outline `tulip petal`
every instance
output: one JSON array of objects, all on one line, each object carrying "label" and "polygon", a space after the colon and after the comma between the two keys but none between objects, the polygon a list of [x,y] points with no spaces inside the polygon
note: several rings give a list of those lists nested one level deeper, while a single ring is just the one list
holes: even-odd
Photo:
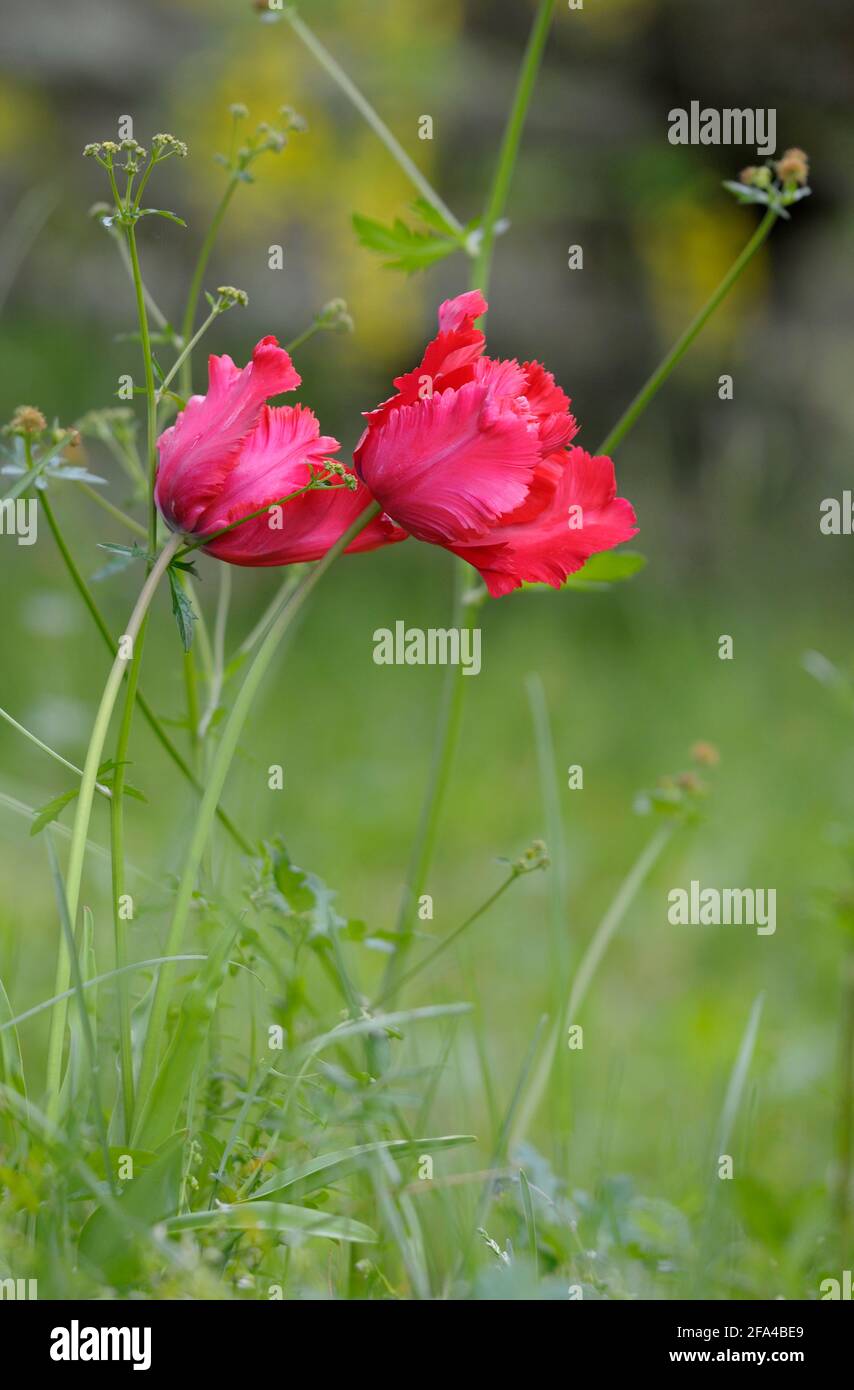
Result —
[{"label": "tulip petal", "polygon": [[561,586],[569,575],[581,568],[592,554],[615,547],[637,533],[635,512],[628,501],[617,497],[613,462],[605,456],[591,456],[576,446],[565,455],[565,464],[550,501],[534,519],[495,526],[480,538],[447,547],[478,569],[493,598],[512,591],[524,582]]},{"label": "tulip petal", "polygon": [[221,491],[230,470],[234,467],[241,443],[257,423],[267,398],[297,388],[301,380],[287,352],[279,346],[275,337],[269,336],[257,343],[249,365],[239,370],[229,356],[209,357],[209,386],[206,396],[193,396],[172,426],[159,439],[159,463],[155,493],[156,502],[169,525],[191,533],[200,515]]},{"label": "tulip petal", "polygon": [[491,397],[488,387],[473,381],[457,391],[448,390],[393,411],[380,426],[369,426],[356,452],[357,473],[391,517],[409,532],[422,539],[441,544],[464,539],[523,503],[539,460],[539,445],[535,426],[524,412],[504,408]]},{"label": "tulip petal", "polygon": [[[313,473],[323,472],[323,460],[340,447],[336,439],[320,435],[320,424],[310,409],[300,405],[293,407],[264,407],[258,424],[244,442],[221,495],[200,517],[196,529],[199,535],[214,532],[262,508],[274,508],[268,513],[248,520],[203,548],[210,554],[234,564],[250,566],[272,566],[320,559],[373,499],[362,484],[354,491],[341,486],[308,492],[287,502],[283,500],[308,484]],[[347,552],[369,550],[406,536],[386,519],[378,517],[349,546]]]}]

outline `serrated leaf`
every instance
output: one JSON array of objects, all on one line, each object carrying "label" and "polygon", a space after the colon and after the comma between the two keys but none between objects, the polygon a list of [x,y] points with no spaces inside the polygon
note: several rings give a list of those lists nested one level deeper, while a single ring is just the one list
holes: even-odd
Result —
[{"label": "serrated leaf", "polygon": [[79,788],[76,788],[57,797],[41,808],[32,822],[30,829],[30,836],[34,836],[40,833],[47,826],[57,819],[62,810],[78,796]]},{"label": "serrated leaf", "polygon": [[175,618],[184,651],[189,652],[192,646],[194,631],[194,627],[197,617],[190,601],[181,584],[179,577],[170,566],[168,573],[172,605],[172,611]]},{"label": "serrated leaf", "polygon": [[411,273],[427,267],[459,250],[461,243],[455,238],[437,235],[433,232],[420,232],[408,227],[399,218],[389,227],[355,212],[353,216],[353,224],[361,244],[373,251],[390,259],[384,260],[384,268],[402,270]]}]

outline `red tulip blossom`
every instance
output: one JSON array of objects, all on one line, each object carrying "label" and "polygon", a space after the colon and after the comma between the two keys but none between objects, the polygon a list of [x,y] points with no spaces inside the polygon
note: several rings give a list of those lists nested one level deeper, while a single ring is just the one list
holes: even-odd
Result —
[{"label": "red tulip blossom", "polygon": [[[256,344],[251,361],[240,370],[228,356],[210,356],[207,395],[192,397],[173,425],[160,435],[155,501],[168,527],[198,538],[211,535],[255,512],[265,511],[210,542],[204,549],[220,559],[243,566],[272,566],[320,559],[373,500],[368,491],[357,479],[354,491],[340,485],[342,479],[331,476],[328,481],[339,486],[310,491],[277,507],[283,500],[315,479],[329,476],[325,463],[340,446],[336,439],[321,435],[317,417],[305,405],[269,407],[267,399],[299,387],[301,380],[287,352],[269,335]],[[367,551],[405,536],[382,515],[372,520],[346,550]]]},{"label": "red tulip blossom", "polygon": [[439,309],[439,334],[427,347],[419,368],[393,380],[398,393],[366,416],[368,424],[355,453],[356,472],[388,515],[411,535],[454,552],[478,569],[492,597],[506,594],[526,582],[544,582],[557,588],[593,554],[613,547],[636,534],[636,517],[629,502],[617,496],[613,462],[570,444],[578,429],[568,398],[540,363],[497,360],[484,355],[485,338],[474,322],[488,307],[479,290],[444,302]]}]

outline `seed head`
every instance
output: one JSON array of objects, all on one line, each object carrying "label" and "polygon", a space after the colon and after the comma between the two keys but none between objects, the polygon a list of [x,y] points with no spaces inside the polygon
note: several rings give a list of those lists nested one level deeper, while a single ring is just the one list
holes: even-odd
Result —
[{"label": "seed head", "polygon": [[698,764],[709,767],[716,766],[720,760],[720,755],[718,749],[712,744],[706,741],[701,740],[694,743],[691,749],[691,758]]},{"label": "seed head", "polygon": [[802,186],[806,185],[809,175],[809,160],[805,152],[796,146],[785,151],[782,157],[776,164],[776,170],[778,177],[783,184],[797,184]]},{"label": "seed head", "polygon": [[40,436],[47,428],[47,420],[41,411],[36,407],[21,405],[16,410],[10,423],[10,430],[14,433],[33,438]]}]

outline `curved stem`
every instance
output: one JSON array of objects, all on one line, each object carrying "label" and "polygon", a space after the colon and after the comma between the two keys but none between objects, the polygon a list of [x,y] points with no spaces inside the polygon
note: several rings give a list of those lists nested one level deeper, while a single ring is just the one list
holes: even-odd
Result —
[{"label": "curved stem", "polygon": [[[72,581],[111,655],[115,656],[116,646],[107,624],[67,545],[46,492],[40,493],[40,504]],[[203,788],[186,761],[162,726],[152,708],[141,692],[137,691],[136,700],[142,714],[157,740],[188,782],[200,796]],[[218,807],[216,814],[222,825],[239,849],[245,854],[252,853],[252,847],[222,807]]]},{"label": "curved stem", "polygon": [[[333,562],[380,511],[379,505],[373,502],[306,575],[285,602],[260,646],[234,702],[212,762],[208,781],[195,823],[178,890],[164,954],[175,955],[180,951],[197,877],[212,825],[214,813],[254,699],[282,638],[322,576]],[[148,1024],[139,1077],[137,1116],[144,1115],[147,1098],[155,1078],[171,993],[173,972],[167,967],[159,975]]]},{"label": "curved stem", "polygon": [[[111,718],[128,661],[123,652],[124,643],[120,643],[102,695],[89,743],[75,813],[66,879],[66,896],[69,920],[73,929],[76,922],[88,831],[97,775]],[[130,639],[132,654],[144,618],[157,587],[180,543],[181,536],[173,535],[159,554],[141,590],[123,637]],[[48,1117],[56,1121],[59,1109],[62,1058],[67,1010],[62,1004],[52,1016],[47,1065]],[[68,987],[70,962],[67,946],[63,940],[58,954],[55,993],[60,994]]]},{"label": "curved stem", "polygon": [[779,215],[774,209],[769,209],[756,231],[703,308],[698,313],[635,397],[617,423],[598,448],[597,454],[610,454],[623,439],[678,364],[714,312],[729,292],[754,255],[767,238]]},{"label": "curved stem", "polygon": [[[123,797],[130,736],[147,624],[147,614],[141,625],[126,686],[123,714],[116,748],[110,828],[112,887],[116,969],[123,972],[128,960],[126,919],[121,901],[125,895]],[[119,1016],[120,1065],[123,1103],[125,1143],[129,1142],[134,1105],[133,1062],[129,995],[125,973],[118,975],[117,991]]]}]

